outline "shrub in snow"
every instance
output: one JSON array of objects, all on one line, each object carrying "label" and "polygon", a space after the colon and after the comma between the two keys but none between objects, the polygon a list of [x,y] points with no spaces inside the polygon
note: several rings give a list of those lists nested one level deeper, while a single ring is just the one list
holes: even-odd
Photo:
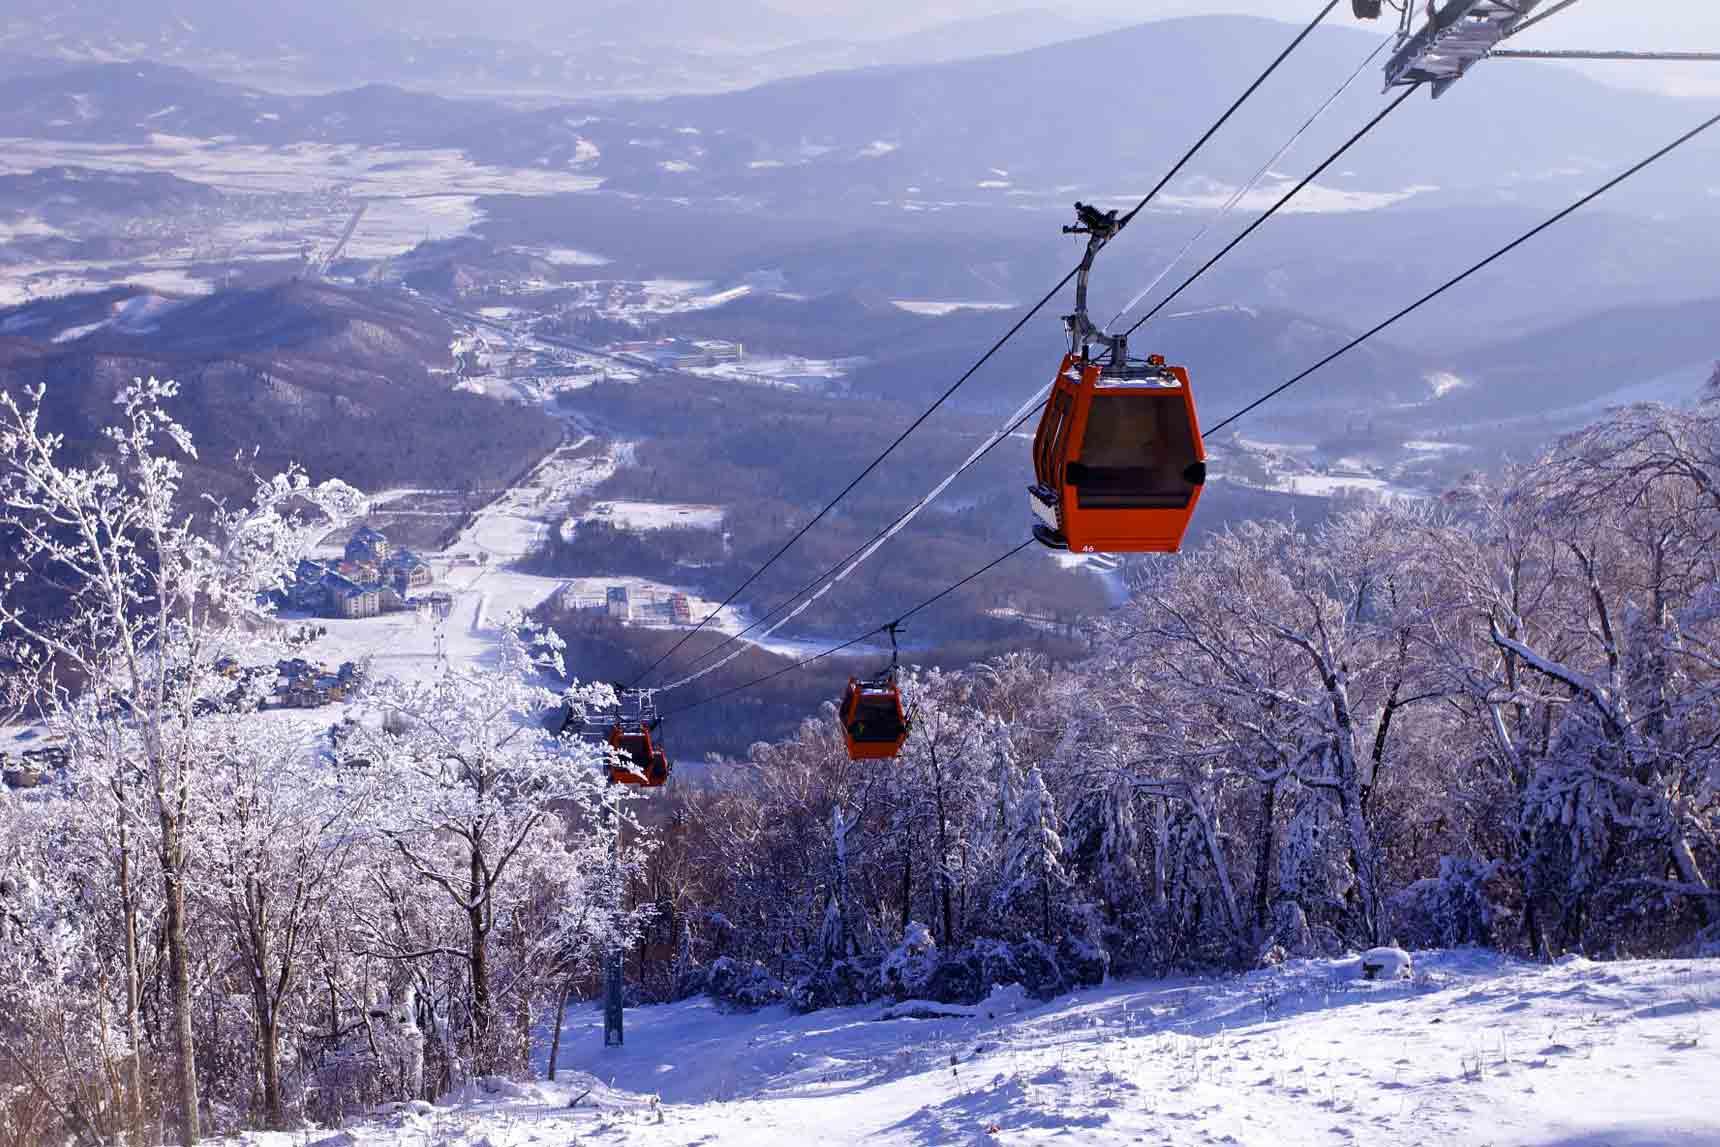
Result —
[{"label": "shrub in snow", "polygon": [[1057,951],[1057,961],[1072,986],[1096,986],[1103,983],[1110,966],[1110,955],[1096,943],[1076,935],[1066,935],[1059,945]]},{"label": "shrub in snow", "polygon": [[1017,982],[1007,984],[994,984],[980,1006],[985,1015],[989,1018],[1022,1012],[1028,1005],[1028,997],[1024,988]]},{"label": "shrub in snow", "polygon": [[1048,944],[1036,939],[1029,939],[1013,945],[1014,964],[1019,974],[1017,978],[1029,994],[1039,999],[1049,999],[1068,989],[1069,984],[1058,962],[1056,951]]},{"label": "shrub in snow", "polygon": [[1438,876],[1414,882],[1394,897],[1388,909],[1393,933],[1415,947],[1438,948],[1491,944],[1497,941],[1496,925],[1506,913],[1489,893],[1489,885],[1500,879],[1501,863],[1446,856],[1440,859]]},{"label": "shrub in snow", "polygon": [[[1013,943],[997,940],[979,940],[964,950],[960,958],[972,966],[972,972],[960,982],[972,985],[967,1000],[977,1002],[995,984],[1018,984],[1034,998],[1048,999],[1068,989],[1072,979],[1062,967],[1057,949],[1035,937]],[[1093,970],[1090,958],[1088,972]]]},{"label": "shrub in snow", "polygon": [[922,995],[938,966],[938,952],[936,943],[927,927],[919,921],[911,921],[905,926],[901,943],[884,960],[879,971],[884,990],[900,998],[909,998]]},{"label": "shrub in snow", "polygon": [[1386,981],[1411,978],[1413,970],[1410,954],[1399,947],[1383,946],[1370,949],[1362,954],[1359,964],[1362,979]]},{"label": "shrub in snow", "polygon": [[788,991],[788,1001],[797,1011],[808,1012],[827,1007],[848,1006],[865,1002],[883,993],[879,984],[877,959],[873,958],[870,962],[860,959],[842,960],[814,970],[796,981]]},{"label": "shrub in snow", "polygon": [[720,1003],[738,1010],[752,1010],[782,1000],[785,995],[783,985],[759,962],[748,964],[730,957],[721,957],[711,963],[706,972],[706,992]]},{"label": "shrub in snow", "polygon": [[946,1003],[974,1003],[982,997],[989,982],[975,953],[970,950],[949,955],[940,960],[925,984],[920,994],[930,1000]]}]

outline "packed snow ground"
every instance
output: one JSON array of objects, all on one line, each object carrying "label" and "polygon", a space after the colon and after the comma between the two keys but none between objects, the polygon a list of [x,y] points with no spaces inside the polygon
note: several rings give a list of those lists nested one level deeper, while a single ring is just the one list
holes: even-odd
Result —
[{"label": "packed snow ground", "polygon": [[[1378,983],[1359,980],[1356,960],[1302,961],[1237,977],[1118,982],[1012,1012],[941,1019],[883,1019],[883,1003],[796,1016],[780,1006],[748,1015],[725,1014],[707,999],[629,1010],[625,1048],[602,1047],[600,1010],[583,1004],[567,1014],[557,1083],[495,1084],[441,1106],[415,1105],[346,1129],[333,1143],[356,1147],[433,1143],[456,1147],[522,1147],[529,1144],[747,1145],[1000,1143],[1321,1145],[1342,1144],[1637,1147],[1720,1143],[1720,960],[1526,965],[1476,951],[1419,955],[1413,979]],[[257,1147],[319,1142],[300,1134],[246,1136]]]}]

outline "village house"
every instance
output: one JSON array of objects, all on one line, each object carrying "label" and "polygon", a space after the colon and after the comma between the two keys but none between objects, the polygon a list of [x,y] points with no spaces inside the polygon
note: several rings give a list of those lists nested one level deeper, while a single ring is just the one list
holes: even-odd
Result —
[{"label": "village house", "polygon": [[429,563],[410,550],[401,549],[388,556],[382,563],[383,580],[392,586],[403,596],[411,590],[428,586],[433,582],[433,574]]},{"label": "village house", "polygon": [[358,529],[347,543],[345,549],[345,557],[347,561],[362,565],[381,566],[389,557],[393,549],[386,535],[371,527],[363,526]]},{"label": "village house", "polygon": [[361,527],[347,544],[342,558],[333,562],[301,561],[285,598],[287,606],[296,611],[347,619],[361,619],[410,608],[408,598],[412,590],[429,586],[435,578],[428,562],[408,549],[395,549],[384,534],[370,527]]}]

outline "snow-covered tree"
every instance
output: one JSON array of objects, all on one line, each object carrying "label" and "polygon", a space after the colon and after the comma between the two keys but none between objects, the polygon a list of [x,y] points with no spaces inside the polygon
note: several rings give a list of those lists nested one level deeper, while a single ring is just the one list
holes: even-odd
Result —
[{"label": "snow-covered tree", "polygon": [[1005,911],[1027,912],[1030,917],[1036,916],[1042,938],[1053,939],[1052,899],[1066,881],[1062,860],[1062,843],[1056,806],[1039,767],[1033,764],[1027,771],[1022,793],[1014,804],[1008,834],[1009,852],[997,904]]},{"label": "snow-covered tree", "polygon": [[[339,483],[314,484],[296,470],[257,482],[254,501],[241,509],[212,504],[197,511],[181,503],[182,459],[196,458],[190,435],[165,410],[177,386],[143,379],[120,392],[118,424],[105,429],[95,458],[83,465],[68,459],[64,439],[41,428],[41,389],[18,399],[0,392],[0,529],[15,540],[15,563],[0,590],[0,632],[9,635],[8,659],[34,678],[40,710],[63,726],[94,719],[106,735],[83,738],[114,750],[100,783],[140,786],[146,792],[163,892],[165,945],[168,954],[177,1127],[183,1144],[199,1138],[199,1108],[187,911],[190,839],[199,810],[194,803],[198,774],[210,764],[207,714],[242,710],[256,699],[216,669],[223,657],[244,660],[271,632],[269,602],[315,537],[359,510],[357,492]],[[66,719],[74,695],[85,702],[77,722]]]},{"label": "snow-covered tree", "polygon": [[[510,990],[491,974],[497,933],[516,929],[542,890],[551,888],[558,902],[551,926],[516,932],[519,968],[554,957],[570,919],[589,929],[618,927],[595,904],[621,876],[614,866],[615,834],[621,831],[622,805],[607,779],[608,753],[600,746],[552,733],[547,719],[561,699],[538,680],[555,656],[533,652],[541,638],[512,622],[503,628],[501,649],[493,664],[466,670],[448,667],[430,681],[383,681],[365,699],[370,719],[351,740],[349,768],[363,771],[370,783],[373,839],[399,861],[404,886],[379,876],[394,912],[366,925],[375,954],[400,962],[438,956],[458,961],[463,973],[463,995],[443,1019],[454,1052],[478,1074],[492,1074],[522,1064],[529,1036],[529,1016],[515,1008],[521,1022],[505,1030],[502,996]],[[420,930],[405,904],[421,890],[440,896],[462,924],[457,944]],[[578,834],[559,833],[563,815],[575,818]]]}]

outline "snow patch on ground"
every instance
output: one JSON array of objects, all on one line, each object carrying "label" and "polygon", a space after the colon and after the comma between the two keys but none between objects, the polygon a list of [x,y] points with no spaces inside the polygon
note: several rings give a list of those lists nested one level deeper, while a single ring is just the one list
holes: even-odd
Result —
[{"label": "snow patch on ground", "polygon": [[1473,383],[1453,373],[1440,371],[1429,374],[1425,380],[1433,398],[1441,398],[1454,391],[1471,387]]},{"label": "snow patch on ground", "polygon": [[810,385],[816,387],[844,377],[864,359],[827,360],[803,358],[796,356],[767,357],[750,357],[739,362],[722,363],[714,366],[685,368],[686,373],[716,380],[793,389]]},{"label": "snow patch on ground", "polygon": [[595,504],[583,519],[607,522],[619,528],[634,530],[655,530],[676,527],[685,527],[712,530],[721,528],[724,516],[723,506],[632,501],[609,501]]},{"label": "snow patch on ground", "polygon": [[605,256],[570,248],[549,248],[538,252],[546,261],[558,266],[577,266],[582,267],[601,266],[609,264],[612,260]]},{"label": "snow patch on ground", "polygon": [[989,311],[1008,310],[1018,305],[1014,303],[897,299],[892,301],[892,305],[906,312],[929,317],[944,317],[963,310]]},{"label": "snow patch on ground", "polygon": [[[1372,192],[1337,188],[1311,183],[1281,209],[1284,214],[1331,214],[1378,210],[1440,189],[1435,185],[1413,185],[1397,191]],[[1162,206],[1211,210],[1222,210],[1236,192],[1236,188],[1218,183],[1210,183],[1199,191],[1180,195],[1160,195],[1159,202]],[[1242,196],[1234,209],[1247,213],[1263,212],[1279,201],[1293,184],[1290,180],[1264,181]]]}]

